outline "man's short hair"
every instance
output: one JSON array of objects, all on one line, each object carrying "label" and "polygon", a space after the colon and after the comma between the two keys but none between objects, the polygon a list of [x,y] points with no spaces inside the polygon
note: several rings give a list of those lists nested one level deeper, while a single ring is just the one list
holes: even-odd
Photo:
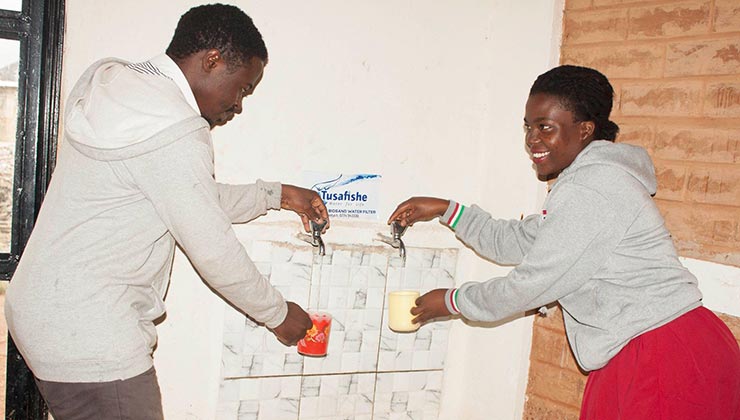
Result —
[{"label": "man's short hair", "polygon": [[245,64],[253,57],[261,59],[266,63],[268,59],[267,49],[260,33],[249,16],[237,7],[223,4],[209,4],[192,8],[181,16],[171,42],[166,51],[167,55],[174,59],[182,59],[203,50],[218,49],[222,56],[229,66],[237,66]]}]

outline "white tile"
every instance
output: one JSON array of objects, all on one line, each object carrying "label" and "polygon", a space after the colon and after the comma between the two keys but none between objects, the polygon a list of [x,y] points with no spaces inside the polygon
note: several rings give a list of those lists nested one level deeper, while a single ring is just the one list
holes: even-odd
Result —
[{"label": "white tile", "polygon": [[386,279],[386,289],[389,293],[389,291],[397,290],[401,288],[401,281],[403,273],[403,269],[399,267],[395,267],[389,266],[387,270]]},{"label": "white tile", "polygon": [[349,267],[349,273],[350,285],[367,285],[372,268],[365,266],[353,265]]},{"label": "white tile", "polygon": [[406,267],[409,261],[408,252],[408,247],[407,249],[407,256],[406,260],[402,259],[399,254],[400,253],[396,250],[388,259],[388,263],[390,267],[400,267],[398,268]]},{"label": "white tile", "polygon": [[406,391],[394,391],[391,396],[391,413],[405,412],[409,411],[408,408],[409,393]]},{"label": "white tile", "polygon": [[369,254],[362,249],[351,249],[350,266],[355,266],[368,265],[370,261],[369,258],[364,257]]},{"label": "white tile", "polygon": [[361,368],[361,353],[357,352],[351,353],[345,353],[341,354],[340,371],[343,372],[359,372]]},{"label": "white tile", "polygon": [[246,319],[245,315],[234,309],[228,306],[224,313],[224,334],[230,333],[243,334],[244,326]]},{"label": "white tile", "polygon": [[[450,328],[433,328],[432,331],[432,336],[430,350],[444,351],[448,348],[448,343]],[[451,328],[452,323],[457,321],[451,320],[442,322],[448,323]]]},{"label": "white tile", "polygon": [[238,379],[232,381],[239,385],[239,401],[258,401],[266,398],[261,394],[261,389],[267,386],[266,381],[261,378],[256,378],[252,379]]},{"label": "white tile", "polygon": [[378,267],[372,266],[368,268],[367,277],[367,286],[373,288],[385,289],[386,285],[387,267]]},{"label": "white tile", "polygon": [[381,288],[371,287],[366,290],[366,295],[365,308],[378,310],[382,310],[385,298],[385,289]]},{"label": "white tile", "polygon": [[239,401],[240,384],[236,381],[232,380],[225,380],[220,383],[219,389],[219,401],[226,403],[234,403]]},{"label": "white tile", "polygon": [[319,309],[319,298],[321,290],[321,269],[314,266],[311,275],[311,283],[309,289],[309,298],[308,303],[305,309]]},{"label": "white tile", "polygon": [[355,414],[355,396],[342,396],[337,399],[337,406],[336,413],[332,414],[337,414],[341,417],[346,416],[351,416]]},{"label": "white tile", "polygon": [[341,353],[333,352],[329,348],[327,355],[324,357],[307,357],[304,361],[304,367],[303,374],[313,374],[337,372],[341,372]]},{"label": "white tile", "polygon": [[426,362],[428,366],[433,366],[434,368],[443,369],[445,366],[445,361],[446,351],[437,351],[433,350],[428,353]]},{"label": "white tile", "polygon": [[422,291],[422,270],[414,268],[406,268],[402,273],[401,283],[399,286],[401,289],[416,290]]},{"label": "white tile", "polygon": [[293,420],[298,418],[298,405],[301,379],[298,375],[294,377],[266,378],[255,378],[231,380],[239,385],[239,394],[238,419],[249,419],[266,420],[270,419]]},{"label": "white tile", "polygon": [[437,249],[427,248],[423,248],[419,250],[420,266],[425,269],[432,268],[435,260],[435,256],[437,255],[438,251]]},{"label": "white tile", "polygon": [[315,387],[318,379],[320,389],[318,397],[303,397],[301,401],[299,418],[303,420],[334,419],[351,419],[368,418],[372,417],[373,396],[375,381],[375,374],[348,374],[344,375],[312,376],[310,382],[304,381],[302,394],[315,393],[315,391],[307,390],[307,386]]},{"label": "white tile", "polygon": [[299,409],[299,419],[312,419],[320,417],[319,406],[320,408],[320,399],[317,395],[316,397],[301,397]]},{"label": "white tile", "polygon": [[355,328],[350,328],[346,330],[343,345],[340,352],[344,354],[355,354],[360,352],[362,341],[362,330]]},{"label": "white tile", "polygon": [[338,249],[334,251],[333,255],[332,266],[347,266],[351,265],[352,257],[352,251],[345,249]]},{"label": "white tile", "polygon": [[384,268],[388,266],[388,262],[389,258],[386,254],[378,252],[373,252],[363,257],[363,261],[369,258],[369,265],[371,266]]},{"label": "white tile", "polygon": [[430,356],[428,351],[414,351],[412,355],[411,366],[411,370],[418,370],[429,369],[430,361]]},{"label": "white tile", "polygon": [[[432,330],[429,328],[420,328],[413,337],[413,342],[412,346],[413,350],[420,351],[427,351],[430,349],[432,336]],[[430,325],[425,325],[425,327],[430,327]]]},{"label": "white tile", "polygon": [[374,409],[374,419],[383,418],[410,418],[417,419],[437,418],[439,409],[439,396],[441,392],[441,371],[423,372],[378,373]]},{"label": "white tile", "polygon": [[457,264],[458,254],[458,250],[454,249],[444,249],[441,253],[439,267],[445,271],[454,274],[456,270]]},{"label": "white tile", "polygon": [[325,417],[332,416],[337,414],[337,396],[333,395],[323,395],[319,397],[318,409],[320,417]]},{"label": "white tile", "polygon": [[275,286],[291,286],[300,285],[308,287],[311,277],[312,266],[306,265],[300,265],[289,263],[274,263],[271,268],[270,282]]},{"label": "white tile", "polygon": [[426,399],[424,393],[414,392],[409,395],[407,407],[408,411],[423,411],[426,406]]},{"label": "white tile", "polygon": [[304,249],[295,250],[290,261],[295,264],[307,266],[312,266],[313,264],[315,251],[313,247]]},{"label": "white tile", "polygon": [[350,266],[332,265],[331,275],[326,283],[322,277],[322,285],[327,286],[348,286],[350,283]]},{"label": "white tile", "polygon": [[299,403],[297,399],[282,398],[263,402],[260,403],[260,410],[258,420],[293,420],[298,419],[298,405]]},{"label": "white tile", "polygon": [[385,247],[355,247],[327,248],[327,256],[319,257],[313,247],[298,248],[269,241],[258,241],[251,244],[250,254],[260,270],[289,299],[308,309],[327,311],[334,316],[327,357],[314,358],[298,355],[294,347],[285,347],[267,330],[228,307],[224,323],[222,363],[224,376],[245,378],[223,381],[219,394],[218,413],[225,419],[248,419],[361,420],[437,418],[441,391],[441,375],[449,334],[450,321],[430,323],[412,334],[399,334],[388,330],[385,309],[387,294],[390,290],[411,289],[422,292],[453,286],[457,255],[456,249],[407,248],[407,262],[400,259],[397,250]]},{"label": "white tile", "polygon": [[241,370],[242,360],[241,345],[242,338],[241,334],[225,333],[224,338],[222,356],[222,374],[226,377],[239,375]]}]

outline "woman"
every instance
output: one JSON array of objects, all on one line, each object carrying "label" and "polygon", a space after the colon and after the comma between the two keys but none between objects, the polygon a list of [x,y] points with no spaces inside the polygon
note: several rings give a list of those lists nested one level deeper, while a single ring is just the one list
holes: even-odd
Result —
[{"label": "woman", "polygon": [[500,264],[516,265],[508,275],[480,283],[468,282],[456,289],[436,289],[420,297],[412,311],[418,324],[457,313],[470,320],[493,321],[556,301],[562,306],[568,340],[579,366],[590,373],[583,399],[581,419],[605,420],[612,419],[740,419],[740,349],[724,323],[702,305],[696,278],[681,264],[663,220],[652,198],[656,191],[656,181],[651,160],[643,148],[614,142],[619,127],[609,119],[613,100],[613,89],[606,77],[594,69],[562,65],[539,76],[531,88],[524,115],[525,142],[540,181],[555,179],[541,212],[519,220],[497,220],[475,205],[465,206],[450,200],[415,196],[399,205],[389,219],[405,226],[437,217],[456,232],[457,237],[482,255]]}]

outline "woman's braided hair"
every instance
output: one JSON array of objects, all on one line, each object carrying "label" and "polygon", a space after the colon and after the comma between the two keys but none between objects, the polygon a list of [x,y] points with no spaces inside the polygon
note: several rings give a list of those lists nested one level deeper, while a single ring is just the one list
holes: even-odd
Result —
[{"label": "woman's braided hair", "polygon": [[612,110],[614,90],[605,75],[591,68],[569,65],[563,65],[554,68],[540,75],[535,81],[530,90],[529,96],[541,93],[558,97],[563,108],[573,113],[576,121],[591,121],[595,123],[594,139],[614,141],[619,131],[618,125],[608,119]]},{"label": "woman's braided hair", "polygon": [[266,64],[268,57],[267,49],[260,33],[249,16],[235,6],[220,4],[210,4],[192,8],[181,16],[171,42],[166,51],[168,55],[174,59],[181,59],[203,50],[218,49],[230,67],[246,64],[250,58],[255,57],[262,59]]}]

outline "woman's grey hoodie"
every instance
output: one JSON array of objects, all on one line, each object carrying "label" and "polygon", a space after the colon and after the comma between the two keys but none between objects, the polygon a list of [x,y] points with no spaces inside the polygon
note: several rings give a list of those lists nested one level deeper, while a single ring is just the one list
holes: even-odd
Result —
[{"label": "woman's grey hoodie", "polygon": [[[562,307],[568,340],[578,363],[585,371],[601,368],[634,337],[665,324],[700,305],[702,296],[697,286],[697,280],[680,262],[670,235],[652,197],[657,190],[653,164],[644,149],[635,146],[595,140],[581,152],[570,166],[561,173],[547,197],[541,214],[529,216],[523,220],[496,220],[475,205],[465,208],[455,227],[457,237],[483,256],[503,265],[516,265],[508,275],[481,283],[471,282],[461,285],[457,295],[457,304],[463,316],[472,320],[495,321],[558,301]],[[442,219],[443,223],[451,218],[455,205],[454,201]]]},{"label": "woman's grey hoodie", "polygon": [[34,230],[7,291],[6,316],[11,335],[36,377],[48,381],[73,382],[96,382],[130,378],[151,368],[156,335],[153,321],[165,314],[164,295],[168,284],[176,243],[181,247],[204,280],[220,295],[250,316],[272,328],[282,323],[288,311],[283,296],[262,277],[236,237],[231,224],[249,221],[271,209],[280,209],[280,184],[259,181],[252,185],[224,185],[215,182],[213,154],[209,125],[187,101],[179,85],[148,62],[134,66],[116,59],[105,59],[91,66],[74,87],[66,107],[64,141],[60,147],[58,162]]}]

